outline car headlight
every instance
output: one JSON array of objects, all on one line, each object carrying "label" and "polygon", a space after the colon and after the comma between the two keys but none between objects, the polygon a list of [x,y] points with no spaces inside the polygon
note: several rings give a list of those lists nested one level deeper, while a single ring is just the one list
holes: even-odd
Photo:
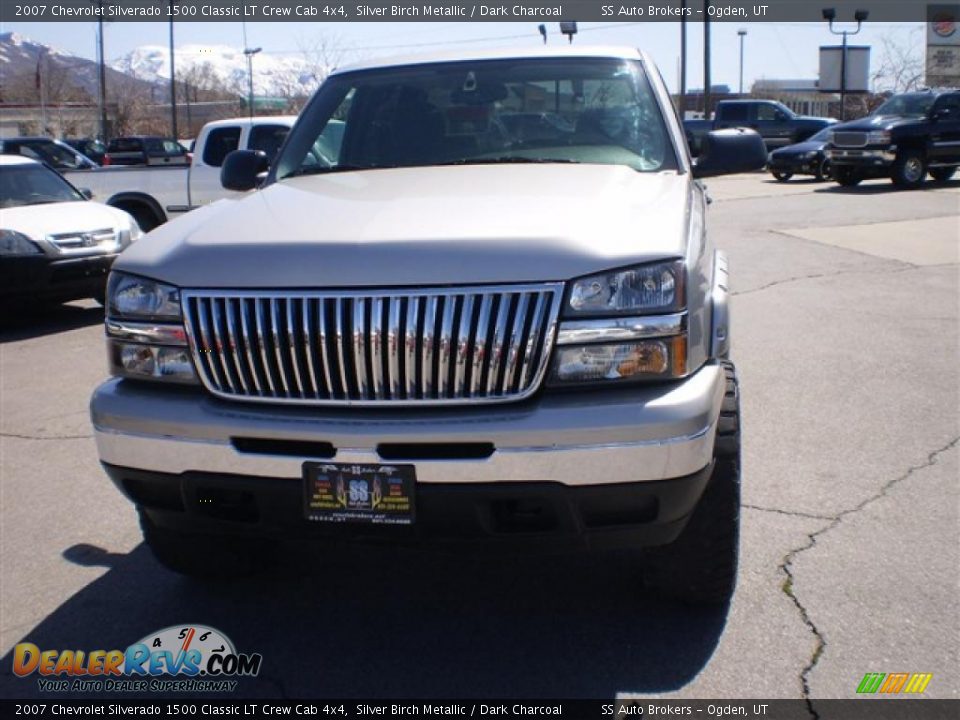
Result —
[{"label": "car headlight", "polygon": [[16,256],[35,255],[42,254],[41,248],[28,237],[20,232],[4,229],[0,231],[0,256]]},{"label": "car headlight", "polygon": [[[550,385],[562,386],[680,378],[687,374],[687,316],[685,309],[685,272],[683,261],[673,260],[598,274],[575,281],[571,284],[557,336],[556,347],[547,381]],[[690,232],[701,232],[699,226]]]},{"label": "car headlight", "polygon": [[143,233],[136,220],[131,217],[129,221],[129,227],[126,229],[121,229],[118,234],[118,240],[121,248],[125,248],[142,237]]},{"label": "car headlight", "polygon": [[682,261],[678,260],[607,272],[576,280],[571,285],[565,308],[565,315],[575,317],[613,315],[627,315],[677,311],[684,306],[684,278]]},{"label": "car headlight", "polygon": [[878,130],[867,133],[867,145],[889,145],[892,141],[892,137],[890,131],[884,130]]},{"label": "car headlight", "polygon": [[148,279],[113,271],[108,280],[106,329],[110,370],[114,376],[190,384],[199,384],[189,347],[181,313],[179,288]]},{"label": "car headlight", "polygon": [[173,286],[137,276],[114,272],[109,277],[107,292],[108,304],[108,314],[113,317],[118,317],[181,321],[181,314],[179,289]]}]

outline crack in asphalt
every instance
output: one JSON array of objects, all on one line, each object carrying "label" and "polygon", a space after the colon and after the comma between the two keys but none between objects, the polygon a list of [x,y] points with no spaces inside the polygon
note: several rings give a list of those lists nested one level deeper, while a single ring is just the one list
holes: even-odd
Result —
[{"label": "crack in asphalt", "polygon": [[892,479],[883,485],[878,492],[851,508],[843,511],[834,516],[829,524],[812,533],[808,533],[808,542],[804,545],[790,550],[785,556],[778,569],[786,576],[781,589],[795,605],[802,620],[816,640],[816,646],[809,662],[800,673],[803,697],[812,720],[820,720],[820,716],[814,707],[810,694],[809,676],[823,654],[827,646],[825,639],[817,626],[812,620],[809,612],[797,596],[794,587],[795,576],[792,571],[792,566],[797,556],[816,546],[817,538],[838,527],[846,516],[858,513],[874,502],[886,496],[890,489],[908,479],[917,472],[936,464],[939,456],[957,446],[960,441],[959,435],[947,444],[929,453],[925,462],[909,467],[906,472]]},{"label": "crack in asphalt", "polygon": [[45,441],[50,440],[61,440],[90,439],[94,438],[92,434],[80,435],[29,435],[13,433],[0,433],[0,437],[7,438],[27,440]]},{"label": "crack in asphalt", "polygon": [[756,293],[779,285],[807,280],[850,274],[892,274],[924,269],[944,267],[953,267],[955,263],[932,265],[916,265],[897,260],[891,261],[900,263],[902,267],[883,269],[872,269],[854,268],[823,273],[815,273],[776,280],[761,286],[744,290],[730,292],[730,297]]},{"label": "crack in asphalt", "polygon": [[837,516],[831,515],[825,515],[786,510],[778,508],[771,508],[742,503],[741,507],[747,509],[790,516],[797,517],[821,520],[835,520]]}]

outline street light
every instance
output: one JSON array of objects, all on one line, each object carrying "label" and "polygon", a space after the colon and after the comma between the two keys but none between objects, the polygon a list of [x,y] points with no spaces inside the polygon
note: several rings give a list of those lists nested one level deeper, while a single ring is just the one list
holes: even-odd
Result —
[{"label": "street light", "polygon": [[747,34],[747,30],[745,29],[738,30],[738,34],[740,41],[740,51],[739,86],[739,95],[743,97],[744,87],[743,79],[744,73],[744,39]]},{"label": "street light", "polygon": [[835,30],[833,26],[836,18],[836,12],[834,8],[824,8],[822,11],[822,16],[824,20],[828,21],[831,33],[837,35],[842,35],[841,76],[841,121],[845,121],[845,100],[847,79],[846,75],[847,55],[847,41],[848,35],[855,35],[859,33],[861,29],[862,23],[866,21],[869,15],[868,10],[855,10],[854,19],[857,23],[857,28],[855,31],[847,30]]},{"label": "street light", "polygon": [[253,56],[262,51],[261,47],[256,48],[244,48],[244,54],[247,58],[248,72],[248,103],[249,117],[252,122],[253,116],[253,85],[252,64]]}]

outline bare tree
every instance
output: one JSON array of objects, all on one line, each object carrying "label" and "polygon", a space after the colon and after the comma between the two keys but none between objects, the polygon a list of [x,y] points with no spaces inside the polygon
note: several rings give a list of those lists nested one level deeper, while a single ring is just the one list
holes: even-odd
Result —
[{"label": "bare tree", "polygon": [[924,43],[917,36],[923,29],[914,29],[907,39],[899,38],[891,34],[884,35],[880,41],[880,62],[872,77],[875,89],[879,92],[891,92],[895,93],[906,92],[918,89],[924,85],[925,65],[923,54]]},{"label": "bare tree", "polygon": [[342,40],[338,35],[324,34],[319,34],[308,37],[302,36],[298,38],[297,45],[305,66],[305,70],[309,77],[312,90],[319,86],[333,70],[342,64],[347,53],[346,49]]}]

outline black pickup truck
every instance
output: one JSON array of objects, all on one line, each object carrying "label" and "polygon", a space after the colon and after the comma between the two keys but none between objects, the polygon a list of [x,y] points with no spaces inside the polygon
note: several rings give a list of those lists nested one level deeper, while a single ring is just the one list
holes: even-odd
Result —
[{"label": "black pickup truck", "polygon": [[762,137],[768,151],[778,148],[804,141],[820,130],[837,122],[835,119],[803,116],[798,115],[781,103],[771,100],[724,100],[717,103],[713,120],[684,120],[684,127],[691,153],[698,156],[702,140],[710,131],[728,128],[745,127],[756,130]]},{"label": "black pickup truck", "polygon": [[938,183],[951,179],[960,163],[960,89],[940,89],[894,95],[869,116],[833,127],[826,151],[832,165],[834,180],[844,186],[853,186],[868,178],[889,177],[898,187],[913,188],[921,186],[928,172]]}]

